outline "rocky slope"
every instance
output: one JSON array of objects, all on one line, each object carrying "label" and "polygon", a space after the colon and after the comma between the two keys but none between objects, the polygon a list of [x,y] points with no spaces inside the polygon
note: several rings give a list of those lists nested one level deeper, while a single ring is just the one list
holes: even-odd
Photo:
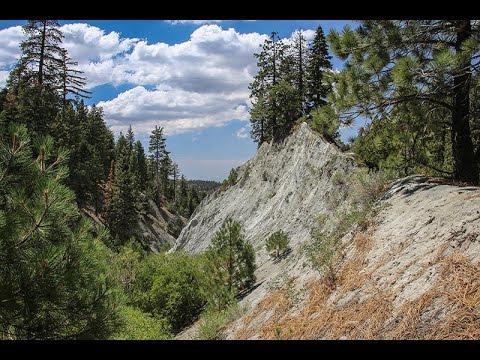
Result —
[{"label": "rocky slope", "polygon": [[[229,339],[320,338],[480,338],[480,188],[456,186],[437,179],[414,176],[396,181],[377,204],[376,216],[367,218],[362,227],[356,226],[341,239],[340,259],[335,268],[334,280],[310,266],[302,245],[312,242],[311,230],[320,223],[335,231],[339,216],[350,211],[358,196],[351,180],[359,171],[350,155],[342,153],[304,125],[281,144],[263,144],[255,156],[240,168],[237,184],[223,192],[217,191],[202,202],[177,240],[176,247],[195,253],[207,248],[213,234],[228,215],[244,223],[246,238],[252,242],[257,253],[257,286],[242,300],[251,310],[222,330],[221,337]],[[280,228],[289,234],[292,251],[285,260],[274,263],[265,252],[265,238]],[[194,337],[194,331],[187,331],[178,338]]]},{"label": "rocky slope", "polygon": [[[163,246],[165,250],[164,244],[170,244],[172,247],[175,243],[175,238],[172,233],[179,233],[182,228],[186,225],[187,219],[179,215],[172,214],[164,207],[158,207],[153,200],[148,200],[139,215],[136,238],[140,240],[144,246],[154,252],[159,252]],[[95,214],[93,208],[81,208],[81,211],[97,224],[105,226],[105,219],[99,214]],[[140,196],[145,197],[142,194]]]},{"label": "rocky slope", "polygon": [[147,206],[145,208],[144,212],[140,214],[140,218],[138,224],[139,232],[138,236],[149,249],[154,252],[159,252],[162,245],[166,243],[172,246],[175,244],[175,237],[172,236],[169,229],[178,231],[184,227],[188,220],[179,215],[173,214],[163,207],[158,208],[154,201],[148,200]]},{"label": "rocky slope", "polygon": [[297,131],[282,143],[278,144],[264,143],[253,158],[238,168],[238,181],[225,191],[218,190],[204,199],[192,215],[190,220],[177,239],[176,248],[195,253],[205,249],[210,243],[211,237],[228,216],[243,223],[247,239],[256,247],[258,259],[262,262],[266,259],[264,246],[266,236],[278,229],[282,229],[289,234],[293,247],[307,239],[316,214],[326,210],[328,199],[331,192],[339,191],[339,187],[329,180],[335,172],[348,173],[355,167],[353,158],[340,152],[335,146],[327,142],[303,123]]},{"label": "rocky slope", "polygon": [[414,176],[395,182],[379,204],[383,208],[365,231],[352,232],[343,238],[343,249],[344,257],[336,273],[336,280],[333,284],[320,274],[307,278],[301,275],[266,295],[244,316],[224,330],[222,337],[240,339],[260,338],[265,339],[325,339],[480,339],[480,189],[476,187],[462,187],[445,184],[435,179]]},{"label": "rocky slope", "polygon": [[287,263],[298,271],[303,271],[300,248],[301,244],[310,240],[310,232],[318,214],[326,212],[333,197],[342,196],[342,206],[348,207],[348,197],[343,188],[341,179],[337,182],[331,182],[332,176],[340,177],[347,173],[352,172],[355,167],[354,159],[348,154],[344,154],[335,146],[327,142],[303,123],[294,133],[283,142],[278,144],[264,143],[253,158],[238,168],[238,181],[225,191],[218,190],[204,199],[192,215],[190,220],[177,239],[175,249],[183,249],[191,253],[197,253],[209,246],[212,236],[227,217],[231,217],[243,224],[247,240],[252,243],[256,252],[256,261],[258,269],[256,273],[259,286],[248,298],[254,302],[267,292],[268,285],[284,272],[282,263],[272,263],[265,249],[265,240],[273,232],[281,229],[288,234],[292,250]]}]

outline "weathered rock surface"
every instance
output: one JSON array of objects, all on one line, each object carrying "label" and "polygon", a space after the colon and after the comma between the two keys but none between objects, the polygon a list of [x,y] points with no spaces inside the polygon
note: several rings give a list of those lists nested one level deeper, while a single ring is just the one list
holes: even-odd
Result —
[{"label": "weathered rock surface", "polygon": [[159,252],[160,248],[163,244],[167,243],[173,246],[175,243],[175,238],[167,231],[169,224],[173,224],[179,228],[181,228],[185,225],[187,221],[184,217],[170,213],[168,210],[162,207],[158,208],[154,201],[150,200],[149,199],[145,211],[141,215],[138,223],[139,231],[139,236],[142,242],[148,246],[152,252]]},{"label": "weathered rock surface", "polygon": [[[325,227],[334,225],[334,215],[350,210],[352,198],[345,181],[356,169],[352,156],[343,153],[303,125],[281,144],[263,144],[255,156],[239,168],[238,182],[224,192],[218,191],[205,198],[177,239],[176,248],[193,253],[200,252],[210,244],[211,238],[227,216],[243,222],[247,239],[252,243],[257,253],[257,286],[241,301],[250,305],[250,311],[224,329],[222,337],[229,339],[282,338],[316,339],[325,338],[480,338],[480,264],[480,188],[449,184],[439,179],[413,176],[395,181],[377,204],[381,210],[365,231],[354,230],[342,238],[342,259],[337,269],[334,283],[328,283],[324,275],[311,268],[305,258],[302,245],[311,241],[310,232],[320,214],[329,214]],[[292,251],[285,260],[275,263],[266,255],[265,242],[268,235],[281,228],[290,236]],[[194,331],[186,331],[178,338],[192,338]],[[338,211],[332,212],[332,204],[338,204]]]},{"label": "weathered rock surface", "polygon": [[352,157],[342,153],[333,145],[327,142],[303,123],[297,131],[280,144],[264,143],[253,158],[238,168],[238,182],[225,191],[218,190],[204,199],[198,207],[177,239],[176,248],[185,250],[191,253],[197,253],[205,249],[210,243],[213,234],[228,216],[243,223],[247,240],[251,242],[257,252],[257,263],[264,263],[268,257],[264,248],[266,237],[273,232],[281,229],[288,233],[293,248],[310,238],[310,231],[316,215],[326,210],[328,199],[331,193],[339,190],[339,186],[329,180],[335,172],[344,174],[350,172],[355,166]]},{"label": "weathered rock surface", "polygon": [[294,283],[305,286],[274,291],[264,296],[250,312],[230,325],[225,331],[224,338],[287,338],[308,339],[329,338],[355,339],[359,338],[374,339],[447,339],[480,339],[480,319],[477,314],[480,304],[480,188],[449,185],[440,180],[418,176],[412,176],[395,182],[379,203],[382,208],[374,224],[367,231],[345,236],[343,240],[345,257],[337,271],[337,282],[330,288],[320,274],[302,274],[296,277]]},{"label": "weathered rock surface", "polygon": [[[326,211],[331,200],[344,190],[340,181],[337,183],[330,180],[335,173],[339,178],[355,169],[354,159],[349,155],[342,153],[337,147],[329,143],[303,123],[296,131],[283,142],[278,144],[264,143],[254,157],[238,168],[238,181],[225,191],[218,190],[204,199],[192,215],[190,220],[177,239],[175,249],[183,249],[191,253],[197,253],[207,248],[211,241],[211,237],[227,217],[231,217],[243,224],[247,241],[251,242],[256,252],[257,269],[256,273],[258,286],[247,298],[254,302],[266,293],[272,282],[278,282],[276,278],[285,274],[285,262],[273,263],[265,249],[266,238],[273,232],[281,229],[289,235],[291,251],[288,264],[298,272],[306,271],[300,246],[310,240],[310,232],[318,214]],[[342,205],[348,208],[348,200],[346,195]]]}]

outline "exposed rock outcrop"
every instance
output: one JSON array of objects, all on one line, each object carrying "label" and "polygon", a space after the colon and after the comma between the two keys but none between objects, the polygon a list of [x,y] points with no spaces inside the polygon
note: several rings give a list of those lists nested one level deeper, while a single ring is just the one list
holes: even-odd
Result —
[{"label": "exposed rock outcrop", "polygon": [[[251,310],[225,328],[221,336],[228,339],[277,338],[315,339],[320,338],[480,338],[480,188],[449,184],[441,179],[413,176],[395,181],[378,203],[378,214],[363,228],[354,228],[341,239],[341,260],[337,268],[334,282],[328,281],[325,275],[311,268],[305,258],[302,245],[311,241],[311,230],[320,214],[329,215],[323,226],[335,227],[335,216],[350,211],[354,197],[347,181],[357,169],[351,156],[342,153],[303,124],[284,143],[262,145],[255,156],[239,168],[237,183],[224,191],[217,191],[204,199],[177,240],[176,247],[195,254],[208,246],[214,233],[228,215],[243,223],[247,237],[257,252],[257,285],[241,302],[249,304]],[[266,255],[265,242],[268,235],[281,228],[290,236],[292,251],[285,260],[275,263]],[[194,332],[188,330],[178,338],[192,338]]]},{"label": "exposed rock outcrop", "polygon": [[152,252],[159,252],[163,244],[167,243],[173,246],[175,243],[175,238],[170,234],[168,230],[173,228],[182,229],[187,222],[187,219],[179,215],[173,214],[163,207],[158,208],[154,201],[148,200],[145,210],[142,214],[138,223],[139,233],[139,237],[145,246],[146,245]]},{"label": "exposed rock outcrop", "polygon": [[[286,273],[294,274],[309,271],[304,265],[304,256],[300,250],[301,245],[311,240],[310,232],[319,214],[327,212],[333,198],[339,198],[342,207],[349,208],[349,196],[343,183],[346,174],[352,173],[356,166],[352,156],[341,152],[338,148],[325,140],[303,123],[294,133],[280,143],[263,143],[254,157],[238,168],[237,183],[224,191],[218,190],[204,199],[192,215],[189,222],[178,237],[175,249],[183,249],[191,253],[197,253],[207,248],[214,233],[228,216],[243,223],[247,240],[251,242],[256,252],[257,274],[257,288],[246,298],[252,305],[268,292],[269,287],[283,278]],[[265,249],[266,238],[276,230],[283,230],[289,235],[291,251],[287,262],[273,263]],[[331,181],[332,177],[338,178],[338,181]]]},{"label": "exposed rock outcrop", "polygon": [[177,239],[176,248],[195,253],[205,249],[210,243],[213,234],[228,216],[243,223],[247,239],[255,246],[260,263],[267,258],[264,246],[266,237],[275,230],[282,229],[289,234],[291,243],[293,247],[307,240],[316,214],[326,210],[328,198],[331,192],[339,191],[339,186],[329,180],[335,172],[346,174],[355,167],[353,158],[340,152],[336,147],[324,140],[310,129],[304,122],[297,131],[280,144],[263,143],[254,157],[238,168],[238,181],[225,191],[218,190],[204,199],[192,215],[190,220]]},{"label": "exposed rock outcrop", "polygon": [[304,284],[303,288],[285,286],[268,294],[246,315],[229,326],[224,333],[224,337],[233,338],[358,339],[480,339],[480,319],[478,311],[480,304],[480,188],[448,185],[441,181],[418,176],[397,180],[379,203],[383,209],[376,217],[375,221],[366,231],[348,235],[343,238],[345,256],[337,272],[337,282],[329,285],[321,275],[311,276],[307,282],[303,274],[293,280],[295,284]]}]

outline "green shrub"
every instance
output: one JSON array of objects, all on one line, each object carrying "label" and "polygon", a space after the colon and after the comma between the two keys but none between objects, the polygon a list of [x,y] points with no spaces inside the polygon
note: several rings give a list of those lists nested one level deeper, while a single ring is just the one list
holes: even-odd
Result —
[{"label": "green shrub", "polygon": [[214,235],[212,239],[212,243],[209,248],[210,261],[215,264],[214,268],[216,268],[215,275],[219,284],[223,284],[230,290],[237,292],[244,290],[254,284],[255,280],[255,253],[251,244],[246,241],[243,229],[240,223],[228,217],[224,222],[221,227]]},{"label": "green shrub", "polygon": [[340,120],[334,109],[331,105],[327,105],[322,107],[315,109],[311,112],[312,117],[309,123],[310,127],[318,132],[324,136],[329,140],[335,140],[339,139],[339,134],[338,130],[340,125]]},{"label": "green shrub", "polygon": [[270,235],[266,242],[266,249],[273,258],[276,259],[280,258],[289,248],[289,240],[287,234],[281,230],[279,230]]},{"label": "green shrub", "polygon": [[131,240],[128,243],[120,247],[118,253],[114,258],[115,272],[118,280],[122,287],[123,292],[127,295],[127,298],[129,298],[139,269],[141,257],[143,256],[143,251],[139,243]]},{"label": "green shrub", "polygon": [[233,167],[230,171],[228,178],[223,181],[220,187],[221,191],[225,191],[227,189],[231,186],[235,185],[237,181],[238,174],[236,169],[234,168]]},{"label": "green shrub", "polygon": [[332,176],[331,180],[333,184],[338,186],[347,184],[346,183],[346,180],[347,176],[343,170],[337,170]]},{"label": "green shrub", "polygon": [[360,208],[370,208],[385,191],[388,183],[392,178],[392,175],[381,170],[376,172],[370,172],[364,168],[357,169],[351,181],[352,192],[355,194],[353,204]]},{"label": "green shrub", "polygon": [[167,320],[172,325],[172,331],[176,332],[193,321],[206,301],[202,287],[204,275],[198,262],[199,258],[195,256],[190,256],[183,252],[177,252],[170,254],[149,254],[141,264],[134,285],[132,295],[132,303],[145,312]]}]

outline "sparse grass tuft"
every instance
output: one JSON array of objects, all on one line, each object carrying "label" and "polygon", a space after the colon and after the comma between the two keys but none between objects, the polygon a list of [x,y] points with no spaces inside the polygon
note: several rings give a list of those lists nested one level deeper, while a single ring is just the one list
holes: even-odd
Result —
[{"label": "sparse grass tuft", "polygon": [[212,309],[207,309],[201,316],[199,328],[197,338],[200,340],[216,339],[221,331],[223,329],[230,323],[244,314],[245,314],[248,308],[237,303],[236,303],[225,309],[220,311]]}]

